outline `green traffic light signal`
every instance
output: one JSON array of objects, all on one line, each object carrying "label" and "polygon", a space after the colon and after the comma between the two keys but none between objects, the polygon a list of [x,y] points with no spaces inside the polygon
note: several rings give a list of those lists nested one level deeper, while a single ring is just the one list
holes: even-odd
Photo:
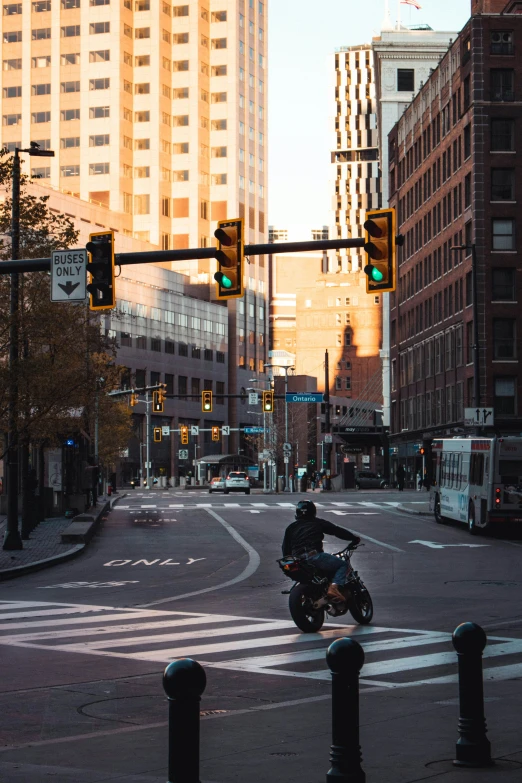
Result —
[{"label": "green traffic light signal", "polygon": [[380,282],[384,279],[384,275],[377,268],[372,266],[371,269],[370,275],[372,279],[376,282]]},{"label": "green traffic light signal", "polygon": [[225,275],[221,272],[217,272],[214,276],[219,285],[223,288],[228,289],[232,288],[232,281]]}]

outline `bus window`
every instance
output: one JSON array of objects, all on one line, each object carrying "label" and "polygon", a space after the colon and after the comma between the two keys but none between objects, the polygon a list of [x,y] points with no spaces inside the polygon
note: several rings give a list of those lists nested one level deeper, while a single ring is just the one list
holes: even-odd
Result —
[{"label": "bus window", "polygon": [[471,459],[470,479],[470,483],[474,485],[480,486],[483,484],[484,464],[484,454],[472,454]]},{"label": "bus window", "polygon": [[499,470],[500,480],[503,485],[517,485],[522,483],[522,460],[511,460],[499,459]]}]

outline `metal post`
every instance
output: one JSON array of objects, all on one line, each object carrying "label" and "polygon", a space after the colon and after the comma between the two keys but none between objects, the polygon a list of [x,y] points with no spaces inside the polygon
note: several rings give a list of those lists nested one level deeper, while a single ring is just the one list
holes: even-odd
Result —
[{"label": "metal post", "polygon": [[349,638],[341,638],[333,642],[328,649],[326,656],[327,664],[332,674],[332,741],[330,757],[332,766],[326,776],[327,783],[365,783],[366,778],[361,766],[362,757],[359,741],[359,674],[364,662],[364,650],[358,642]]},{"label": "metal post", "polygon": [[487,737],[487,729],[484,710],[482,654],[487,642],[486,634],[480,626],[470,621],[457,626],[453,634],[452,641],[458,657],[459,694],[460,714],[458,725],[459,738],[456,744],[456,758],[453,762],[455,766],[474,767],[484,767],[493,765],[490,743]]},{"label": "metal post", "polygon": [[97,479],[96,496],[98,497],[100,493],[100,475],[101,477],[99,466],[99,397],[98,382],[96,379],[95,405],[94,440],[94,456],[95,464],[97,469],[96,473]]},{"label": "metal post", "polygon": [[[286,396],[288,389],[288,367],[285,367],[285,433],[285,442],[288,442],[288,405]],[[284,492],[290,492],[289,481],[289,461],[285,461],[285,487]],[[285,452],[284,459],[289,460]]]},{"label": "metal post", "polygon": [[[329,358],[328,349],[325,352],[325,391],[324,395],[325,411],[325,433],[331,433],[330,410],[330,392],[329,369]],[[331,448],[330,444],[326,444],[326,472],[331,471]],[[328,476],[328,485],[330,487]]]},{"label": "metal post", "polygon": [[200,700],[206,686],[206,677],[204,669],[194,660],[186,658],[172,662],[166,667],[163,677],[163,686],[169,702],[169,721],[168,734],[169,738],[168,775],[168,783],[199,783],[200,727]]},{"label": "metal post", "polygon": [[[18,385],[19,336],[18,323],[19,297],[19,275],[16,271],[10,274],[10,329],[8,411],[7,491],[7,522],[3,545],[3,550],[23,550],[23,545],[18,526],[18,423],[17,419]],[[15,148],[13,160],[11,246],[13,260],[18,260],[19,256],[20,222],[20,165],[19,150]]]},{"label": "metal post", "polygon": [[145,399],[146,407],[146,488],[150,490],[150,439],[151,417],[151,413],[150,409],[151,403],[149,399],[149,392],[146,392],[146,401]]}]

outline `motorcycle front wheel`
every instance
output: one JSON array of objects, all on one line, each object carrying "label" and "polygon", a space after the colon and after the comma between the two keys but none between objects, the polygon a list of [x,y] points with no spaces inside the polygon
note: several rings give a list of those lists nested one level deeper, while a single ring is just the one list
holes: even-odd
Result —
[{"label": "motorcycle front wheel", "polygon": [[355,591],[349,604],[349,609],[353,618],[357,623],[362,625],[369,624],[373,617],[373,605],[371,597],[367,589],[363,585]]},{"label": "motorcycle front wheel", "polygon": [[323,608],[317,609],[313,609],[311,600],[306,594],[306,586],[299,584],[292,589],[289,596],[289,608],[292,619],[298,628],[305,633],[313,633],[319,631],[324,623],[325,613]]}]

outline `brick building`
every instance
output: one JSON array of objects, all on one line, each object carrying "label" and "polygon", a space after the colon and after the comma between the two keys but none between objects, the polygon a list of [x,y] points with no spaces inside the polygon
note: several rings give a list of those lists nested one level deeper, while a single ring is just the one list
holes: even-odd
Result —
[{"label": "brick building", "polygon": [[[399,229],[406,240],[398,255],[398,287],[390,302],[391,363],[391,444],[395,453],[391,464],[404,463],[410,479],[421,466],[418,447],[429,444],[434,436],[464,432],[464,407],[485,406],[495,409],[495,431],[504,435],[522,430],[522,398],[519,367],[520,333],[517,303],[522,296],[522,282],[517,274],[517,252],[521,244],[520,227],[517,233],[517,198],[522,191],[522,167],[515,154],[522,125],[522,3],[499,0],[473,0],[471,18],[389,135],[389,163],[390,205],[397,208]],[[478,384],[474,384],[475,325],[478,333]],[[477,296],[473,302],[473,270],[476,274]]]}]

